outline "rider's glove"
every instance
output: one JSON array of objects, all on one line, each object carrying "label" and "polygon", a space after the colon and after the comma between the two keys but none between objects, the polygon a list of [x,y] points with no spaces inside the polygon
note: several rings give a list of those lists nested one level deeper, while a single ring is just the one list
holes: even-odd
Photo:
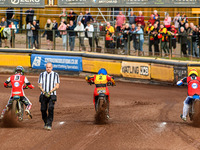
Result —
[{"label": "rider's glove", "polygon": [[28,86],[24,85],[23,88],[24,89],[28,89]]},{"label": "rider's glove", "polygon": [[27,88],[33,89],[35,87],[31,84],[27,86],[29,87]]},{"label": "rider's glove", "polygon": [[8,84],[6,83],[4,83],[4,87],[6,87],[7,89]]},{"label": "rider's glove", "polygon": [[51,95],[51,93],[50,92],[46,92],[44,93],[45,97],[49,98]]}]

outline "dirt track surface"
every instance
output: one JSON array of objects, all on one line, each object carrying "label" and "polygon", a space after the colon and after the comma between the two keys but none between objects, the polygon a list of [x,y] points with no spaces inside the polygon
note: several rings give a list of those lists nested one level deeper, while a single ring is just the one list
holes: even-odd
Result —
[{"label": "dirt track surface", "polygon": [[[183,100],[185,99],[186,93],[186,88],[181,88],[170,86],[149,85],[129,83],[117,82],[117,87],[110,87],[110,95],[111,99],[110,112],[111,119],[109,120],[109,124],[103,125],[98,125],[94,124],[94,115],[95,113],[92,100],[94,86],[89,86],[84,79],[61,77],[60,89],[58,91],[58,100],[55,106],[55,116],[52,131],[47,131],[43,129],[43,122],[41,118],[40,105],[38,100],[40,92],[37,88],[25,91],[26,95],[30,100],[33,103],[32,110],[33,119],[29,121],[25,115],[24,120],[18,128],[10,128],[0,127],[0,149],[5,150],[19,149],[34,150],[119,150],[190,150],[200,149],[200,128],[193,127],[190,122],[186,123],[181,120],[179,116],[182,111]],[[6,103],[10,95],[10,89],[3,88],[3,82],[7,79],[8,75],[0,75],[0,83],[2,83],[0,89],[0,109],[2,110]],[[38,76],[26,76],[33,85],[37,86]]]}]

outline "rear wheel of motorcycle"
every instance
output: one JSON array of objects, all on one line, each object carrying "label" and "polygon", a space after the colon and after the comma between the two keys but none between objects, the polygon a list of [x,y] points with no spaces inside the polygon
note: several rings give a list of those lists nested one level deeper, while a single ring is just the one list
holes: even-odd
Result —
[{"label": "rear wheel of motorcycle", "polygon": [[193,123],[195,126],[200,126],[200,101],[195,101],[193,106],[194,108],[194,114],[192,115]]},{"label": "rear wheel of motorcycle", "polygon": [[17,117],[16,113],[17,109],[17,101],[15,99],[12,104],[11,114],[12,118],[16,118]]}]

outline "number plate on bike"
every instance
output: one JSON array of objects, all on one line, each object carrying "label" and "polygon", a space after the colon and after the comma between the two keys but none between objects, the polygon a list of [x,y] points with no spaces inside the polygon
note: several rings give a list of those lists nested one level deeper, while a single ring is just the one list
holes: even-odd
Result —
[{"label": "number plate on bike", "polygon": [[98,94],[102,93],[106,93],[106,88],[98,88],[97,91]]}]

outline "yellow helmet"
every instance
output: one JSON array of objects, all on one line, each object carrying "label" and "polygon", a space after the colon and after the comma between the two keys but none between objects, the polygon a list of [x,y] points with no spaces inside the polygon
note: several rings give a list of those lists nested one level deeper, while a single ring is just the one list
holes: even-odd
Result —
[{"label": "yellow helmet", "polygon": [[189,71],[188,76],[191,76],[193,74],[197,76],[198,76],[198,74],[197,70],[193,68],[194,69],[192,69]]}]

